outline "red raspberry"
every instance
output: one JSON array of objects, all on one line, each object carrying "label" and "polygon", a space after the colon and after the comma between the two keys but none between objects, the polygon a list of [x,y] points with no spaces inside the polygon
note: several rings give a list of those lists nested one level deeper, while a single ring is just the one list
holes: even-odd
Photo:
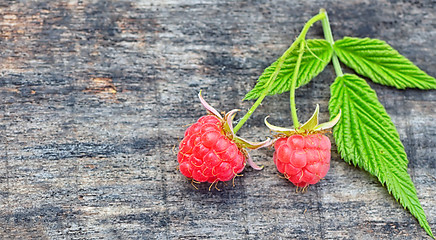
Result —
[{"label": "red raspberry", "polygon": [[281,173],[295,185],[299,187],[305,187],[311,184],[315,184],[326,175],[330,167],[331,149],[331,144],[329,138],[321,134],[312,134],[304,136],[297,134],[291,136],[278,139],[275,144],[275,152],[273,156],[274,163],[275,163],[279,172]]},{"label": "red raspberry", "polygon": [[181,173],[187,177],[200,182],[206,182],[214,183],[220,181],[229,181],[244,169],[246,162],[252,167],[257,170],[261,170],[263,168],[256,165],[252,160],[245,148],[254,149],[270,146],[272,142],[270,138],[262,142],[251,142],[236,135],[233,129],[232,121],[237,111],[240,110],[235,109],[228,112],[223,116],[203,99],[200,92],[198,96],[202,104],[211,115],[203,116],[186,130],[185,135],[179,146],[178,160]]},{"label": "red raspberry", "polygon": [[323,133],[337,124],[341,116],[341,110],[339,114],[327,122],[319,124],[318,120],[319,108],[318,104],[314,113],[310,119],[302,125],[298,124],[296,129],[279,127],[269,123],[265,117],[265,123],[271,130],[281,134],[278,136],[288,136],[279,138],[275,143],[275,150],[273,158],[279,172],[284,174],[286,178],[298,187],[306,187],[311,184],[315,184],[326,175],[330,167],[331,149],[331,142]]},{"label": "red raspberry", "polygon": [[223,122],[217,117],[212,115],[208,115],[202,117],[195,123],[186,130],[184,138],[180,143],[178,156],[179,168],[182,174],[199,182],[208,182],[213,183],[217,181],[228,181],[243,170],[245,166],[245,157],[236,144],[225,136],[223,130]]}]

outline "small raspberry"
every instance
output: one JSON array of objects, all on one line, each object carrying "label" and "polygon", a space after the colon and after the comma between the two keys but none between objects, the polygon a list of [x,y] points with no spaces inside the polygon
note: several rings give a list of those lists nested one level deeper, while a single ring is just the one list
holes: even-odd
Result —
[{"label": "small raspberry", "polygon": [[331,144],[329,138],[321,134],[313,134],[304,136],[296,134],[289,137],[284,137],[277,140],[275,144],[275,152],[273,156],[274,163],[275,163],[279,172],[283,174],[295,185],[299,187],[305,187],[311,184],[315,184],[326,175],[330,167],[331,149]]},{"label": "small raspberry", "polygon": [[330,167],[331,149],[331,143],[328,137],[323,134],[328,129],[332,128],[340,120],[341,112],[331,120],[327,122],[319,124],[318,120],[319,106],[317,105],[314,113],[310,119],[305,123],[299,126],[295,129],[279,127],[269,123],[265,117],[265,123],[270,130],[277,132],[279,137],[275,143],[275,151],[273,157],[274,162],[279,172],[285,175],[285,177],[298,187],[306,187],[311,184],[315,184],[326,175]]},{"label": "small raspberry", "polygon": [[221,121],[215,116],[209,115],[202,117],[195,123],[186,130],[184,138],[180,143],[178,157],[179,167],[182,174],[199,182],[208,182],[212,183],[218,181],[228,181],[243,170],[245,166],[245,158],[243,153],[238,149],[237,145],[223,134]]}]

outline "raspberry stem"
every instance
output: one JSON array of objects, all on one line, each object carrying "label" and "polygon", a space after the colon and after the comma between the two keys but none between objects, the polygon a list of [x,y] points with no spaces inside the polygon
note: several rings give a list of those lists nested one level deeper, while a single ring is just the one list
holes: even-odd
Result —
[{"label": "raspberry stem", "polygon": [[[272,86],[278,75],[286,58],[288,58],[294,49],[300,44],[304,45],[305,37],[310,27],[317,21],[322,20],[326,17],[326,11],[320,11],[320,13],[311,18],[304,26],[300,34],[296,40],[292,44],[279,59],[277,66],[274,71],[267,83],[267,87],[262,94],[244,116],[238,123],[234,128],[234,133],[236,133],[245,123],[248,119],[254,112],[261,103],[266,96],[271,90]],[[294,112],[296,117],[296,110],[294,105],[294,110],[291,111]],[[298,69],[296,67],[297,75],[298,77]],[[296,121],[298,122],[298,119],[293,117]],[[301,57],[303,51],[300,51]],[[294,113],[291,114],[294,116]],[[301,58],[300,61],[301,64]],[[295,86],[294,89],[295,91]]]},{"label": "raspberry stem", "polygon": [[294,129],[298,129],[300,124],[299,123],[297,114],[296,110],[295,95],[296,84],[299,70],[301,63],[302,58],[304,51],[305,43],[304,38],[302,42],[301,40],[300,46],[299,53],[294,72],[292,78],[290,93],[290,104],[291,112],[294,128]]},{"label": "raspberry stem", "polygon": [[[327,13],[325,9],[321,9],[320,12],[325,14],[325,18],[322,19],[322,25],[324,34],[326,41],[328,41],[333,48],[334,41]],[[343,76],[343,73],[337,56],[335,52],[336,51],[333,51],[332,60],[336,75],[337,75],[337,77]]]}]

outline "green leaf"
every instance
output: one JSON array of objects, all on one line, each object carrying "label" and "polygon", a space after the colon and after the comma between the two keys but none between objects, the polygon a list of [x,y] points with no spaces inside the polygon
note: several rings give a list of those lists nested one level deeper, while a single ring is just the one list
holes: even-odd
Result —
[{"label": "green leaf", "polygon": [[[298,74],[296,86],[297,88],[308,83],[313,78],[321,72],[330,60],[333,52],[333,50],[327,41],[320,39],[312,39],[306,41],[306,48],[302,58],[302,60]],[[298,49],[295,49],[284,62],[268,95],[273,95],[282,93],[290,90],[291,84],[291,80],[298,57]],[[254,88],[245,96],[244,100],[258,99],[266,89],[268,81],[272,76],[280,59],[280,58],[264,70],[263,74],[259,77],[258,82]]]},{"label": "green leaf", "polygon": [[436,80],[421,70],[410,61],[399,53],[384,41],[378,39],[346,37],[335,42],[333,47],[340,60],[349,67],[354,69],[359,74],[369,78],[373,81],[380,84],[395,87],[399,89],[411,88],[428,89],[436,89]]},{"label": "green leaf", "polygon": [[432,238],[433,235],[423,210],[418,199],[416,191],[412,181],[407,171],[408,159],[396,129],[389,116],[378,100],[376,94],[364,80],[355,75],[347,74],[341,77],[337,77],[335,81],[331,86],[331,98],[329,104],[330,116],[336,116],[341,109],[342,113],[340,121],[334,128],[333,132],[339,152],[345,161],[359,166],[378,178],[381,183],[387,187],[389,193],[415,216],[421,225]]}]

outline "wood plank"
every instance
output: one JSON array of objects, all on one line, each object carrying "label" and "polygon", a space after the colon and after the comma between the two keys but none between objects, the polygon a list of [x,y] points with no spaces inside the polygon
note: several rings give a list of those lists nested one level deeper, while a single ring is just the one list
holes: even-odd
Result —
[{"label": "wood plank", "polygon": [[[251,152],[255,161],[265,166],[264,170],[257,171],[247,168],[234,184],[219,185],[221,191],[209,190],[209,184],[197,185],[198,191],[178,172],[175,150],[187,126],[205,113],[196,97],[200,88],[209,103],[222,112],[238,107],[244,114],[253,103],[240,101],[265,68],[285,51],[307,20],[323,6],[328,10],[335,38],[346,36],[382,38],[431,75],[435,76],[436,52],[434,48],[436,14],[434,1],[371,1],[351,0],[344,3],[317,1],[256,1],[248,2],[183,0],[185,1],[9,1],[0,3],[0,174],[0,239],[151,239],[399,239],[426,239],[427,235],[414,218],[394,200],[374,177],[342,161],[333,146],[331,169],[325,179],[304,194],[295,193],[295,187],[280,177],[272,161],[272,150],[266,149]],[[370,83],[394,121],[409,157],[409,170],[431,227],[436,231],[436,157],[436,91],[398,90]],[[268,97],[239,133],[244,137],[260,141],[270,133],[263,125],[263,118],[269,114],[277,125],[291,124],[287,93],[279,96]],[[297,90],[298,113],[301,119],[308,118],[316,104],[320,104],[321,121],[328,119],[329,85],[334,81],[334,69],[329,67],[309,84]],[[322,29],[318,23],[309,32],[310,37],[322,38]]]}]

